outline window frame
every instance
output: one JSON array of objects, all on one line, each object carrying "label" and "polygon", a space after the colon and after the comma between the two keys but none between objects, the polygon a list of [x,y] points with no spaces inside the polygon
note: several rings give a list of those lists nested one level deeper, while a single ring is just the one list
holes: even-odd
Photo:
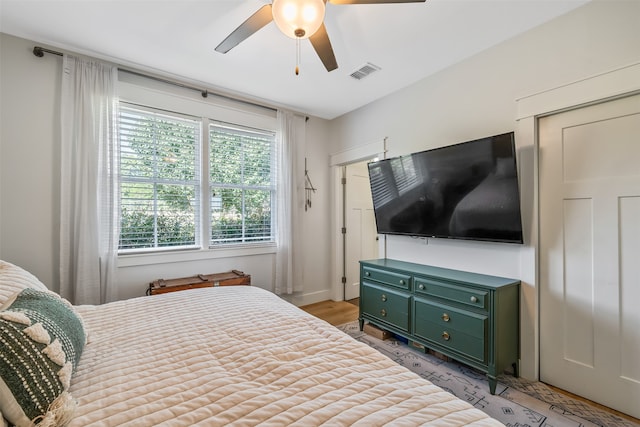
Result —
[{"label": "window frame", "polygon": [[[201,238],[202,234],[201,230],[203,226],[201,215],[201,206],[203,202],[202,181],[202,127],[201,118],[139,105],[123,101],[119,102],[119,120],[123,109],[138,111],[143,114],[162,116],[177,120],[192,121],[194,125],[196,142],[194,153],[194,175],[193,180],[172,180],[155,175],[150,178],[131,176],[124,177],[122,170],[122,161],[120,121],[118,123],[118,133],[119,139],[118,143],[119,169],[119,213],[118,217],[121,221],[122,205],[122,190],[123,182],[131,183],[150,184],[154,186],[154,194],[158,185],[178,185],[193,186],[195,210],[194,215],[194,244],[157,246],[158,242],[157,230],[154,230],[153,240],[156,246],[150,247],[118,249],[118,254],[194,249],[200,249],[202,245]],[[158,215],[157,202],[157,196],[153,202],[156,207],[153,212],[154,217]],[[120,229],[119,242],[122,237],[122,233]],[[153,169],[158,169],[156,164]]]},{"label": "window frame", "polygon": [[244,235],[246,231],[244,224],[246,216],[246,211],[244,211],[244,192],[258,190],[263,191],[269,191],[270,199],[270,240],[259,240],[252,242],[246,241],[244,237],[241,242],[231,243],[214,243],[211,235],[212,229],[212,213],[209,211],[207,216],[209,233],[206,241],[210,249],[219,248],[223,246],[275,244],[276,234],[276,197],[277,193],[276,146],[276,138],[275,131],[251,128],[233,123],[222,122],[217,120],[209,120],[207,137],[208,136],[207,150],[209,155],[211,152],[211,133],[214,128],[222,128],[234,130],[236,134],[271,136],[270,161],[269,168],[270,172],[268,185],[255,185],[247,184],[244,180],[244,172],[247,170],[243,168],[243,183],[233,183],[213,182],[211,176],[212,161],[209,157],[207,164],[207,202],[210,210],[213,203],[210,197],[212,187],[241,190],[243,194],[243,221],[242,234]]},{"label": "window frame", "polygon": [[[174,247],[129,251],[118,251],[118,265],[122,267],[232,257],[276,253],[275,236],[275,197],[273,197],[271,214],[273,242],[238,243],[209,246],[210,229],[208,220],[210,212],[208,163],[209,165],[208,131],[210,123],[226,123],[276,134],[277,122],[275,109],[238,102],[225,98],[220,98],[210,95],[208,99],[204,99],[190,90],[150,81],[141,77],[121,73],[119,80],[119,101],[125,103],[172,113],[177,112],[177,116],[197,117],[202,119],[200,135],[202,139],[201,143],[200,176],[200,214],[201,222],[199,247],[178,249]],[[272,180],[275,186],[275,176],[271,175]]]}]

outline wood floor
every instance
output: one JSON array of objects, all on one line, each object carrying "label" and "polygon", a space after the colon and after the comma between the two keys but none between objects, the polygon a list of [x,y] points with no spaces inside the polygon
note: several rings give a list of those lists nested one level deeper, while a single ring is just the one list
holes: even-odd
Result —
[{"label": "wood floor", "polygon": [[359,315],[359,306],[352,299],[351,302],[343,301],[325,301],[299,307],[310,314],[322,319],[335,326],[341,325],[347,323],[357,320]]},{"label": "wood floor", "polygon": [[[358,319],[359,312],[358,299],[347,301],[325,301],[299,307],[310,314],[322,319],[335,326],[340,325],[354,321]],[[550,386],[553,390],[589,404],[633,422],[640,423],[640,420],[578,396],[552,386]]]}]

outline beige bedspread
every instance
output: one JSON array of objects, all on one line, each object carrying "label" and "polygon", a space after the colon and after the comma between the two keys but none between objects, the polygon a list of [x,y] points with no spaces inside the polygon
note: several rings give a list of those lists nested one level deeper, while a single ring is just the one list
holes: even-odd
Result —
[{"label": "beige bedspread", "polygon": [[447,427],[464,425],[483,426],[503,425],[466,403],[400,366],[366,345],[358,342],[325,322],[313,317],[269,292],[256,287],[239,286],[199,289],[115,302],[101,306],[78,306],[89,332],[89,340],[69,390],[79,403],[72,427],[101,426],[249,426],[254,425],[277,426],[334,426],[431,425]]}]

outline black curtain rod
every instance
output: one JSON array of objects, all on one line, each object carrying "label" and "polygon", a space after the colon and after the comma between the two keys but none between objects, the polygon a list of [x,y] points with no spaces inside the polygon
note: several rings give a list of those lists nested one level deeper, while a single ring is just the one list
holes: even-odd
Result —
[{"label": "black curtain rod", "polygon": [[[248,101],[234,98],[226,95],[222,95],[218,93],[210,92],[206,89],[204,90],[178,82],[131,70],[118,67],[118,70],[130,74],[146,78],[164,83],[199,92],[203,98],[207,98],[209,94],[236,102],[238,102],[257,107],[274,111],[277,111],[277,109]],[[63,56],[64,53],[36,46],[33,49],[33,54],[37,57],[43,57],[45,53],[51,54],[59,56]]]}]

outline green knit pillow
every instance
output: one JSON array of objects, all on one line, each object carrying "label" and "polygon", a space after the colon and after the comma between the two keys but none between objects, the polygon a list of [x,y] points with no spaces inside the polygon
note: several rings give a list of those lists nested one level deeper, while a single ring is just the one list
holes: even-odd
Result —
[{"label": "green knit pillow", "polygon": [[10,423],[20,427],[33,425],[50,426],[65,425],[72,417],[76,404],[68,392],[71,376],[79,361],[86,339],[83,323],[69,303],[55,293],[29,289],[24,289],[6,302],[4,309],[0,311],[0,412]]}]

